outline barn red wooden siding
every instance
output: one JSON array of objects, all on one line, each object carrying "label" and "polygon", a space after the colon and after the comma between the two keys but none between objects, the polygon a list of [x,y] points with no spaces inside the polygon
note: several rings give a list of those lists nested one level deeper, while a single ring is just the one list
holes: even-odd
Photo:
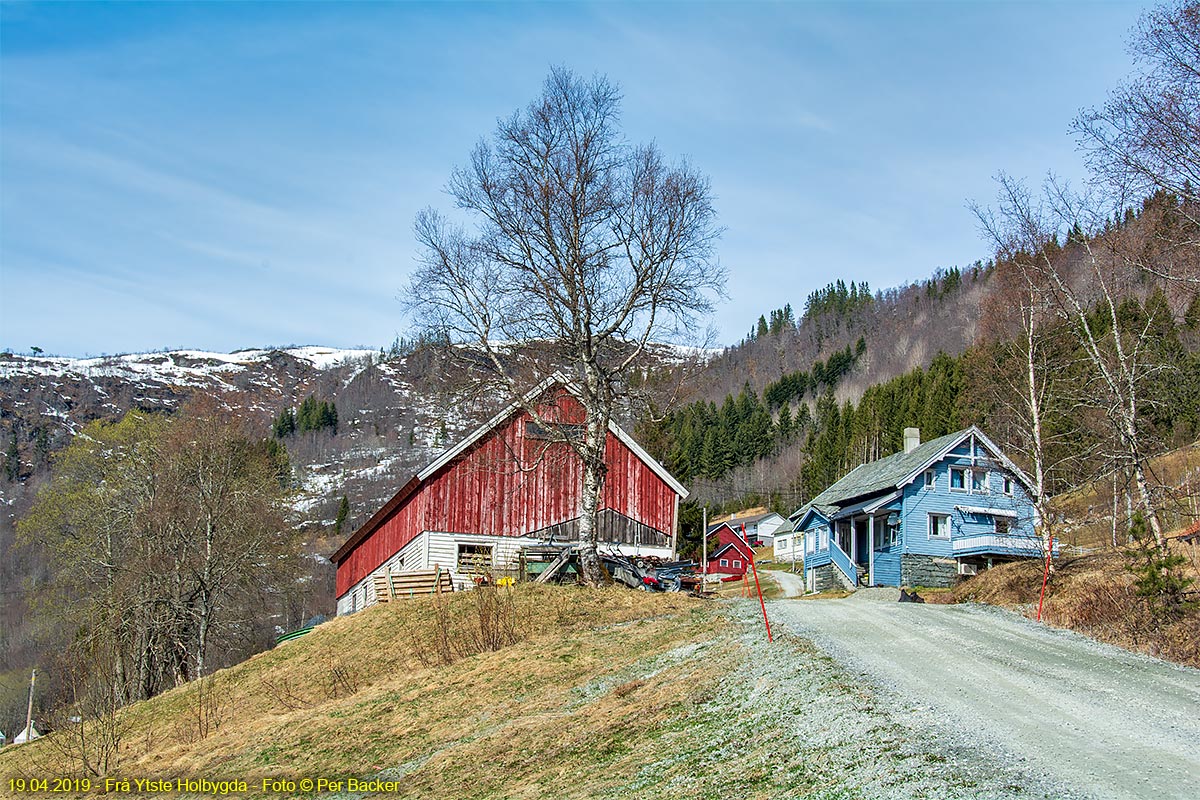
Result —
[{"label": "barn red wooden siding", "polygon": [[[578,517],[583,463],[566,445],[525,438],[525,424],[530,416],[521,410],[495,428],[466,451],[425,480],[410,497],[403,501],[380,525],[338,562],[336,592],[339,598],[423,531],[518,536]],[[610,508],[669,536],[674,534],[677,496],[672,487],[610,431],[606,443],[607,472],[600,508]],[[556,402],[558,413],[539,410],[539,414],[563,422],[581,422],[582,407],[571,395],[563,393]]]}]

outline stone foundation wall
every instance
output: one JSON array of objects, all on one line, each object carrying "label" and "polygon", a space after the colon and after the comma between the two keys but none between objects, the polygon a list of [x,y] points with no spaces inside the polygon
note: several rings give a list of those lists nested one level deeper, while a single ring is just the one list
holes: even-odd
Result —
[{"label": "stone foundation wall", "polygon": [[913,554],[901,554],[901,586],[951,587],[959,581],[957,562],[953,559],[942,558]]},{"label": "stone foundation wall", "polygon": [[825,564],[814,568],[814,587],[816,592],[821,592],[836,589],[844,588],[843,585],[834,574],[835,567],[831,564]]}]

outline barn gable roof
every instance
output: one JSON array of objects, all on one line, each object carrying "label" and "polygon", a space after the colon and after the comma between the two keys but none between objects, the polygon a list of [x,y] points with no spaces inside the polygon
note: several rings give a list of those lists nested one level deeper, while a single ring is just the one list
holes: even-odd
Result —
[{"label": "barn gable roof", "polygon": [[[511,403],[452,447],[445,451],[409,479],[397,493],[333,553],[330,559],[337,565],[360,543],[378,528],[389,516],[415,493],[423,483],[431,478],[516,413],[526,404],[534,401],[555,385],[561,386],[578,399],[580,393],[576,386],[560,373],[556,373],[537,385],[520,400]],[[685,498],[690,492],[617,424],[610,420],[609,431],[643,462],[681,498]]]}]

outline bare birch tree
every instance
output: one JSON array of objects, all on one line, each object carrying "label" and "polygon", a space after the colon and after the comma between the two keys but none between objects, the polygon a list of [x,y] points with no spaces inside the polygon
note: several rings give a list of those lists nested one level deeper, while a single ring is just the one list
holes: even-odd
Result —
[{"label": "bare birch tree", "polygon": [[[1042,286],[1041,294],[1052,303],[1056,314],[1075,335],[1093,378],[1076,396],[1077,402],[1101,408],[1110,424],[1114,449],[1109,455],[1112,465],[1128,469],[1133,479],[1141,509],[1160,549],[1166,544],[1149,468],[1151,449],[1147,443],[1144,421],[1146,380],[1153,371],[1171,368],[1147,358],[1147,330],[1129,330],[1119,317],[1120,299],[1128,294],[1118,284],[1138,274],[1127,253],[1144,250],[1136,240],[1140,232],[1137,226],[1126,226],[1103,234],[1091,205],[1052,178],[1045,183],[1041,196],[1031,192],[1020,182],[1002,173],[998,179],[1001,189],[997,211],[980,215],[985,229],[992,235],[1000,255],[1023,271],[1031,285]],[[1069,232],[1071,246],[1060,252],[1055,244],[1061,232]]]},{"label": "bare birch tree", "polygon": [[1185,235],[1168,235],[1161,238],[1171,257],[1145,260],[1139,265],[1152,274],[1193,284],[1200,283],[1200,86],[1200,2],[1173,2],[1145,12],[1133,34],[1129,45],[1138,67],[1133,76],[1113,91],[1103,106],[1082,112],[1072,126],[1098,184],[1112,193],[1112,205],[1125,208],[1157,192],[1164,192],[1175,201],[1170,213],[1190,229]]},{"label": "bare birch tree", "polygon": [[[607,428],[620,399],[629,392],[630,376],[652,343],[690,338],[724,287],[724,273],[713,257],[718,232],[709,181],[686,162],[668,163],[656,146],[627,144],[619,129],[620,93],[602,76],[588,80],[556,67],[546,80],[541,95],[528,107],[499,122],[491,140],[478,143],[467,166],[455,170],[447,188],[466,222],[459,225],[431,208],[420,212],[414,225],[423,253],[408,290],[420,324],[478,352],[512,399],[522,400],[532,381],[560,368],[575,382],[585,414],[583,436],[560,436],[583,461],[579,532],[583,575],[593,585],[602,577],[596,550],[596,517],[604,481]],[[511,357],[513,344],[540,347],[546,357],[522,373]],[[540,421],[535,403],[524,409]]]},{"label": "bare birch tree", "polygon": [[[1024,248],[1027,244],[1013,230],[999,227],[995,215],[979,206],[974,207],[984,232],[997,244],[998,254],[1004,257],[995,266],[994,291],[984,308],[979,331],[982,378],[975,383],[981,405],[989,408],[989,427],[1006,452],[1018,454],[1029,469],[1035,511],[1041,533],[1044,555],[1053,571],[1054,518],[1050,505],[1052,494],[1063,489],[1068,466],[1079,458],[1080,441],[1066,442],[1070,435],[1063,421],[1069,410],[1070,355],[1061,344],[1061,330],[1050,293],[1038,273],[1027,266]],[[1020,317],[1016,336],[1012,336],[1012,315]]]}]

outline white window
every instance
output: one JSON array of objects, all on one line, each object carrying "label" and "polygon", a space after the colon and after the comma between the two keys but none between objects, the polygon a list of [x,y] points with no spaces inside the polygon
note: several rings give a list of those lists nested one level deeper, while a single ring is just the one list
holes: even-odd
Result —
[{"label": "white window", "polygon": [[457,568],[458,572],[475,573],[489,572],[493,565],[494,545],[487,545],[457,544]]},{"label": "white window", "polygon": [[830,535],[828,527],[823,527],[819,530],[820,540],[820,549],[824,550],[829,548],[829,535]]},{"label": "white window", "polygon": [[968,492],[968,486],[967,469],[959,467],[951,467],[949,471],[950,485],[951,492]]},{"label": "white window", "polygon": [[1005,535],[1009,533],[1010,529],[1010,519],[1003,517],[994,517],[994,530],[997,535]]},{"label": "white window", "polygon": [[729,563],[728,559],[721,559],[720,562],[720,566],[724,567],[728,567]]},{"label": "white window", "polygon": [[1011,477],[1005,476],[1003,479],[1003,490],[1004,494],[1011,496],[1013,493],[1013,481]]},{"label": "white window", "polygon": [[786,538],[780,538],[778,541],[778,545],[779,549],[789,549],[789,540]]},{"label": "white window", "polygon": [[741,568],[742,564],[743,563],[739,560],[734,559],[732,563],[732,567],[736,569]]},{"label": "white window", "polygon": [[988,493],[989,489],[989,476],[987,471],[983,470],[972,470],[972,491],[975,493]]},{"label": "white window", "polygon": [[936,481],[936,474],[934,470],[930,469],[925,471],[924,476],[924,484],[925,488],[934,488]]},{"label": "white window", "polygon": [[817,535],[816,531],[810,531],[805,534],[805,545],[807,553],[812,553],[816,549]]},{"label": "white window", "polygon": [[950,539],[950,519],[949,515],[931,513],[929,516],[929,539]]}]

